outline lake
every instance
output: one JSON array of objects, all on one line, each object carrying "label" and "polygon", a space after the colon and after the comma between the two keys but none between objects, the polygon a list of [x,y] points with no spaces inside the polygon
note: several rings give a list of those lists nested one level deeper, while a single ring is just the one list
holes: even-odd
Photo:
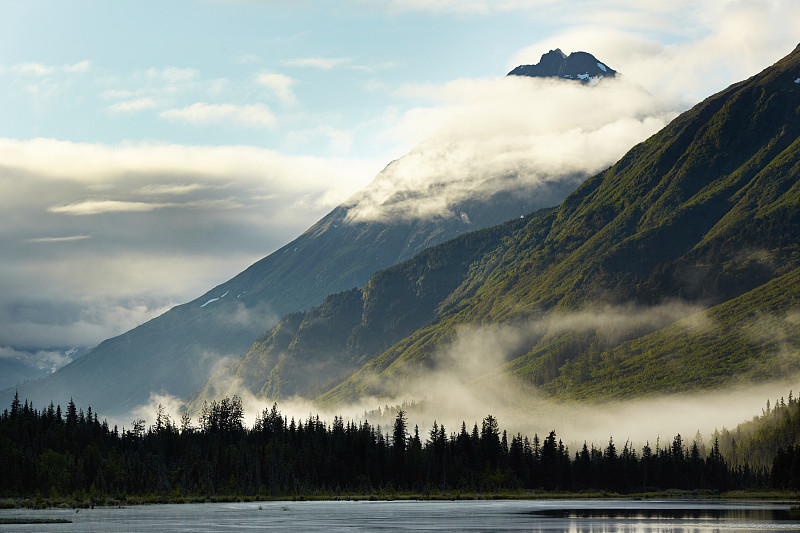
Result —
[{"label": "lake", "polygon": [[0,531],[75,532],[130,532],[161,533],[199,531],[324,531],[328,532],[379,531],[519,531],[545,532],[568,531],[574,533],[660,531],[714,532],[719,531],[777,531],[800,530],[800,517],[789,512],[791,504],[785,502],[697,500],[533,500],[529,501],[387,501],[265,502],[158,505],[70,510],[57,509],[41,510],[14,509],[0,511],[0,520],[21,519],[68,520],[72,523],[52,524],[0,524]]}]

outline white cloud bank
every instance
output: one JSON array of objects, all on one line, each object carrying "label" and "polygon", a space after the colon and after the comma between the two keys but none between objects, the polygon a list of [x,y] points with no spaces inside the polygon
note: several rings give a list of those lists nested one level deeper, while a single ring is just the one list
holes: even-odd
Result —
[{"label": "white cloud bank", "polygon": [[799,39],[794,28],[800,27],[800,3],[771,0],[760,2],[722,0],[700,3],[679,0],[668,4],[657,2],[578,2],[568,7],[542,0],[452,2],[448,0],[429,2],[404,0],[381,7],[368,0],[361,0],[361,4],[392,11],[429,11],[437,14],[457,12],[466,17],[512,11],[527,15],[552,18],[554,25],[563,18],[563,29],[513,55],[506,65],[508,71],[520,64],[535,64],[547,50],[588,51],[623,74],[616,82],[605,81],[591,90],[584,86],[567,87],[563,82],[530,79],[458,80],[440,85],[406,85],[394,90],[394,95],[408,100],[429,102],[426,107],[414,107],[402,113],[383,135],[409,150],[422,138],[429,139],[389,167],[356,201],[349,218],[359,220],[451,216],[452,205],[474,194],[489,195],[502,189],[533,188],[545,183],[594,173],[613,163],[633,145],[661,128],[678,110],[684,110],[725,87],[759,72],[791,51]]},{"label": "white cloud bank", "polygon": [[107,145],[40,139],[25,141],[0,138],[0,257],[0,344],[33,351],[44,347],[89,346],[132,328],[177,304],[191,299],[284,244],[369,181],[381,165],[376,161],[285,156],[276,152],[252,147],[191,146],[145,143]]},{"label": "white cloud bank", "polygon": [[451,209],[458,202],[488,196],[501,191],[534,191],[550,182],[568,181],[576,186],[580,180],[609,166],[635,144],[662,128],[677,113],[637,85],[622,81],[607,79],[592,87],[565,80],[518,77],[507,77],[495,80],[458,80],[439,86],[408,86],[398,89],[397,94],[410,98],[424,98],[440,104],[425,108],[415,108],[405,114],[386,134],[400,141],[427,133],[427,140],[385,169],[375,181],[353,199],[354,205],[349,214],[351,220],[382,220],[452,216]]}]

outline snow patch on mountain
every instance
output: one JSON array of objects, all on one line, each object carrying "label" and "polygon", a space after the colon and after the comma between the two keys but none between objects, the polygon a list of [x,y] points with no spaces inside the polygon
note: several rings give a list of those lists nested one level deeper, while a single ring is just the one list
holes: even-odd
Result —
[{"label": "snow patch on mountain", "polygon": [[219,300],[220,298],[218,297],[216,298],[212,298],[200,306],[202,308],[210,304]]},{"label": "snow patch on mountain", "polygon": [[[212,298],[210,299],[200,306],[201,308],[206,306],[219,300],[222,298],[224,298],[229,294],[230,290],[226,290],[224,294],[223,294],[219,297]],[[242,294],[244,293],[242,293],[237,296],[237,299]]]}]

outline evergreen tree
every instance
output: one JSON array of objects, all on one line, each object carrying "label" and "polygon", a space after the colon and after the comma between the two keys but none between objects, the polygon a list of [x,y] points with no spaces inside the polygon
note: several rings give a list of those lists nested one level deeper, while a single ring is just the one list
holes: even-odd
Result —
[{"label": "evergreen tree", "polygon": [[394,422],[392,436],[392,447],[393,469],[394,479],[403,480],[405,468],[406,443],[407,437],[407,420],[405,411],[399,410]]}]

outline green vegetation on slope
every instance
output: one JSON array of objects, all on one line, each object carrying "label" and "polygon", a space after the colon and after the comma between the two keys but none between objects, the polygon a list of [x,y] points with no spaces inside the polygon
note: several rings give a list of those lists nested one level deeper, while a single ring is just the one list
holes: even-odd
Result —
[{"label": "green vegetation on slope", "polygon": [[[535,338],[521,361],[510,361],[509,371],[554,393],[581,397],[621,396],[719,385],[743,377],[771,377],[796,367],[796,336],[787,337],[789,357],[770,340],[744,339],[740,330],[756,312],[784,316],[796,306],[800,229],[800,87],[794,80],[800,70],[800,48],[760,74],[712,96],[633,149],[614,166],[586,182],[553,212],[530,221],[473,265],[470,276],[450,295],[448,310],[359,369],[353,376],[318,399],[330,403],[367,394],[402,392],[396,387],[424,364],[435,365],[436,353],[453,340],[463,325],[527,322],[566,313],[632,303],[650,306],[677,300],[714,307],[708,314],[722,329],[705,335],[703,342],[694,342],[679,325],[664,330],[666,323],[617,340],[618,345],[597,345],[592,334],[563,333]],[[653,370],[663,360],[679,361]]]},{"label": "green vegetation on slope", "polygon": [[800,372],[800,315],[796,311],[800,306],[800,268],[790,273],[779,277],[743,295],[652,333],[620,344],[604,351],[585,350],[562,366],[559,375],[543,387],[549,392],[584,399],[613,396],[618,397],[632,397],[653,391],[668,392],[688,391],[720,386],[733,381],[757,381]]}]

